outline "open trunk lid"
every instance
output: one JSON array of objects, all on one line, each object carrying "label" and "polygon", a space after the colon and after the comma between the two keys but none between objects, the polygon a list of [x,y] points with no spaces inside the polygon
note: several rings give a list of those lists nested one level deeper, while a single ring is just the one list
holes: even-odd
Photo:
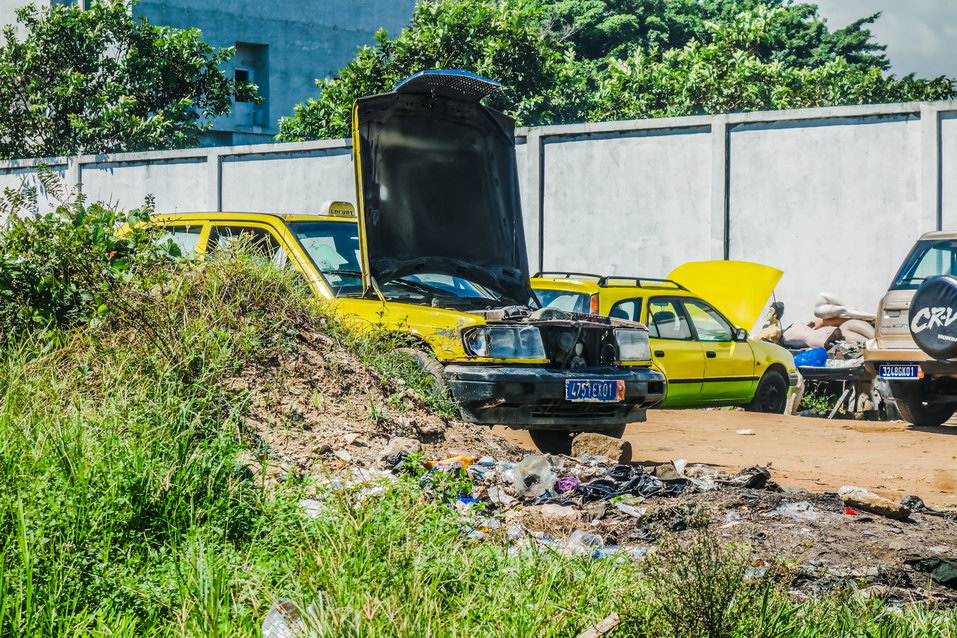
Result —
[{"label": "open trunk lid", "polygon": [[783,271],[764,265],[750,262],[721,260],[711,261],[689,262],[674,269],[666,278],[680,284],[713,305],[737,326],[750,330],[757,322],[782,275]]}]

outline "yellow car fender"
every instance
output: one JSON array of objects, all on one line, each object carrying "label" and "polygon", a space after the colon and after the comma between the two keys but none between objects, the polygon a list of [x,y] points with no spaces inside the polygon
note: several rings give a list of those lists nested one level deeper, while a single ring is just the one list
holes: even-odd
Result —
[{"label": "yellow car fender", "polygon": [[462,339],[462,331],[470,327],[484,325],[485,321],[481,317],[459,312],[436,308],[393,303],[372,299],[336,299],[325,302],[335,307],[335,312],[351,325],[360,329],[384,329],[414,336],[428,344],[440,361],[480,360],[467,354]]}]

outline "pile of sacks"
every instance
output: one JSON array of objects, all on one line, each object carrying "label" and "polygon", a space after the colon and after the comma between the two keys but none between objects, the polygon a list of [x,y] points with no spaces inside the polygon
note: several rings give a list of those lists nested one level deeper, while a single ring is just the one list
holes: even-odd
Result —
[{"label": "pile of sacks", "polygon": [[783,331],[781,345],[791,349],[818,348],[828,348],[839,341],[854,344],[862,344],[874,337],[874,322],[877,315],[846,306],[833,294],[824,292],[820,294],[814,308],[815,320],[805,324],[799,323],[793,324]]}]

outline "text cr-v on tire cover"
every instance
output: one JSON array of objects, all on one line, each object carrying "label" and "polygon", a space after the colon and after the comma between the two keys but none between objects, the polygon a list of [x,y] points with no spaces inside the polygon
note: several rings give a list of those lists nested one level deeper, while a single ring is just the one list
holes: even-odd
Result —
[{"label": "text cr-v on tire cover", "polygon": [[912,337],[921,350],[935,359],[949,359],[957,357],[957,278],[950,275],[931,277],[921,285],[915,293],[909,311],[909,326]]}]

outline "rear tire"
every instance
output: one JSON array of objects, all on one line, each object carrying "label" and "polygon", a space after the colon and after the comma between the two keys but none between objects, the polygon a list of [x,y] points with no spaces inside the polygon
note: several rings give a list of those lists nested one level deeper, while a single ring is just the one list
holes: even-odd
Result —
[{"label": "rear tire", "polygon": [[895,402],[902,418],[913,425],[922,426],[939,426],[951,418],[957,409],[957,404],[951,403],[939,403],[930,404],[922,401],[918,395],[905,398],[896,398]]},{"label": "rear tire", "polygon": [[778,370],[769,370],[764,374],[759,383],[752,402],[745,407],[746,411],[754,412],[784,414],[787,404],[788,381]]}]

